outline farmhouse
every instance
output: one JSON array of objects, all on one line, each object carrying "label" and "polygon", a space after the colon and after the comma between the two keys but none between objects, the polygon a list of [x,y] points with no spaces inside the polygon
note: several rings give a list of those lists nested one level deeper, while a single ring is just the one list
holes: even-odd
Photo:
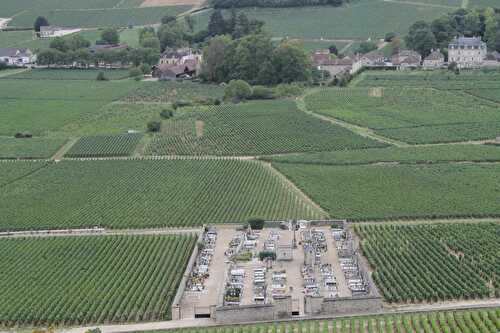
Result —
[{"label": "farmhouse", "polygon": [[80,29],[68,28],[53,26],[41,26],[40,29],[40,35],[39,33],[40,38],[51,38],[60,37],[79,32],[82,30]]},{"label": "farmhouse", "polygon": [[481,66],[486,57],[487,53],[487,48],[486,44],[482,41],[481,37],[458,37],[453,40],[448,46],[449,58],[449,63],[453,62],[457,64],[459,68],[476,68]]},{"label": "farmhouse", "polygon": [[160,56],[159,64],[153,67],[153,77],[157,78],[160,80],[173,80],[183,78],[190,78],[194,77],[199,73],[202,59],[202,55],[189,48],[185,48],[181,49],[168,49]]},{"label": "farmhouse", "polygon": [[421,63],[422,59],[421,55],[417,52],[410,50],[401,50],[400,52],[392,56],[391,61],[393,65],[401,69],[402,68],[410,68],[419,67]]},{"label": "farmhouse", "polygon": [[0,48],[0,62],[3,62],[11,66],[23,66],[28,65],[36,61],[36,57],[31,50],[24,48]]},{"label": "farmhouse", "polygon": [[384,55],[381,51],[375,50],[370,52],[369,52],[359,57],[359,61],[362,65],[363,66],[376,66],[383,65],[385,60],[385,56]]},{"label": "farmhouse", "polygon": [[336,75],[351,71],[353,66],[354,61],[349,57],[340,58],[332,59],[328,50],[325,51],[321,50],[315,52],[312,56],[312,62],[318,70],[323,70],[329,72],[332,77]]},{"label": "farmhouse", "polygon": [[424,59],[423,63],[423,67],[429,69],[438,68],[442,67],[445,63],[445,58],[442,52],[438,49],[439,50],[432,50],[430,54]]}]

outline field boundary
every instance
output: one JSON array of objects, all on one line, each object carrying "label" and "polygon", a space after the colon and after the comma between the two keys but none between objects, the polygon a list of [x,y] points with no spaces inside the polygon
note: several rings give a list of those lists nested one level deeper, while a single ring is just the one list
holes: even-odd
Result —
[{"label": "field boundary", "polygon": [[[424,3],[413,1],[407,1],[389,0],[383,0],[383,2],[395,3],[400,4],[405,4],[417,6],[432,7],[439,8],[454,9],[458,9],[461,7],[457,6],[455,6],[436,4],[428,3]],[[463,0],[464,2],[469,0]],[[465,8],[467,7],[463,7],[461,8]]]},{"label": "field boundary", "polygon": [[302,199],[307,203],[311,205],[327,218],[330,218],[330,215],[318,204],[314,201],[304,192],[300,189],[288,178],[283,174],[273,167],[271,163],[264,161],[259,161],[263,166],[269,170],[282,181],[285,186],[290,190],[294,192]]},{"label": "field boundary", "polygon": [[347,222],[351,225],[409,225],[432,224],[440,224],[463,223],[486,223],[490,222],[496,223],[500,223],[500,217],[484,218],[473,218],[467,217],[465,218],[461,218],[439,219],[423,219],[407,220],[403,220],[371,221],[367,221]]}]

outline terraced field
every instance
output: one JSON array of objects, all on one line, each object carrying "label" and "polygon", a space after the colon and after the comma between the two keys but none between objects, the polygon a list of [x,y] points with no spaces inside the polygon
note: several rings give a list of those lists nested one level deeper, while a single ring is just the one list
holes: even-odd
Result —
[{"label": "terraced field", "polygon": [[321,114],[342,120],[346,122],[373,129],[380,135],[413,144],[450,142],[493,139],[497,136],[500,130],[500,111],[498,103],[470,95],[461,91],[444,91],[427,88],[352,88],[348,89],[330,89],[311,94],[306,97],[306,101],[308,109]]},{"label": "terraced field", "polygon": [[164,320],[170,319],[170,306],[196,241],[196,236],[155,235],[157,236],[104,236],[11,239],[0,239],[0,267],[2,271],[0,278],[0,287],[3,291],[0,306],[0,327],[24,326],[33,325],[46,326],[50,324],[81,325],[93,323]]},{"label": "terraced field", "polygon": [[129,156],[133,153],[143,136],[143,134],[138,133],[136,134],[106,135],[100,136],[88,136],[80,138],[65,155],[65,157],[104,157],[125,156]]},{"label": "terraced field", "polygon": [[364,138],[330,122],[318,119],[298,110],[294,101],[282,100],[280,101],[266,101],[250,102],[238,105],[230,104],[205,109],[201,108],[196,108],[192,111],[177,114],[175,118],[163,123],[162,133],[154,137],[151,144],[146,150],[148,154],[157,155],[235,155],[239,156],[252,155],[260,155],[293,152],[352,149],[383,146],[383,144]]},{"label": "terraced field", "polygon": [[333,217],[354,220],[374,220],[430,218],[481,217],[500,216],[500,208],[498,204],[500,197],[500,164],[444,164],[422,165],[357,165],[349,166],[273,163],[275,167],[292,181]]},{"label": "terraced field", "polygon": [[[384,315],[365,317],[356,317],[341,319],[298,321],[263,324],[243,325],[228,326],[223,328],[205,328],[195,329],[199,333],[214,333],[222,331],[229,333],[248,332],[257,333],[294,332],[301,333],[366,333],[421,332],[471,332],[496,333],[500,328],[500,308],[488,310],[454,311],[421,313],[398,315]],[[171,332],[185,333],[193,332],[193,329],[176,329],[178,330],[162,331],[162,333]]]},{"label": "terraced field", "polygon": [[449,224],[441,224],[391,225],[356,225],[355,229],[362,239],[361,248],[374,270],[373,277],[380,291],[389,302],[408,302],[433,301],[453,299],[500,297],[500,288],[498,260],[500,253],[497,242],[500,235],[500,223]]},{"label": "terraced field", "polygon": [[52,164],[33,175],[3,187],[0,193],[0,214],[0,230],[27,230],[32,229],[89,227],[97,225],[110,228],[139,228],[185,226],[198,226],[203,224],[243,222],[255,216],[274,220],[299,218],[304,219],[320,218],[325,216],[295,192],[269,169],[254,161],[222,160],[165,160],[67,161]]}]

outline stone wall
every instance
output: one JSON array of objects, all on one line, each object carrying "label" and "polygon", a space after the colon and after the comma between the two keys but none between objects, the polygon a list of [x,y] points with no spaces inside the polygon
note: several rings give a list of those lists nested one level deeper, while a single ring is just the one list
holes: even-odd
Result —
[{"label": "stone wall", "polygon": [[351,314],[365,312],[377,312],[382,310],[382,301],[381,297],[373,297],[370,296],[366,297],[361,297],[341,298],[327,299],[325,298],[322,304],[321,314],[329,315],[332,314]]},{"label": "stone wall", "polygon": [[217,323],[227,324],[231,323],[235,323],[257,321],[269,321],[291,317],[292,313],[292,300],[290,296],[278,299],[274,299],[272,304],[261,304],[238,306],[222,306],[216,307],[214,316]]}]

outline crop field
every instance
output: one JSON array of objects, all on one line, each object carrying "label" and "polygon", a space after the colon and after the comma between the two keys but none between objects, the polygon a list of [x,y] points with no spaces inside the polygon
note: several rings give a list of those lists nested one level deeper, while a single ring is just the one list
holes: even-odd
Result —
[{"label": "crop field", "polygon": [[51,24],[61,26],[89,28],[112,26],[117,27],[138,26],[159,23],[164,15],[170,15],[175,16],[190,9],[192,6],[168,6],[164,7],[119,8],[91,9],[84,10],[74,9],[46,10],[46,8],[36,11],[28,10],[14,17],[8,26],[19,27],[31,27],[38,14],[46,17]]},{"label": "crop field", "polygon": [[500,72],[492,70],[487,72],[479,71],[463,71],[458,75],[448,71],[441,71],[388,72],[376,71],[367,71],[361,74],[361,80],[355,85],[361,87],[406,87],[435,88],[441,90],[463,90],[468,91],[472,89],[482,90],[500,89]]},{"label": "crop field", "polygon": [[421,332],[469,332],[496,333],[500,328],[500,308],[488,310],[453,311],[430,312],[426,313],[384,315],[361,317],[355,317],[343,319],[305,320],[267,324],[237,325],[220,328],[179,329],[160,332],[165,333],[175,332],[180,333],[265,333],[287,332],[306,333],[368,333]]},{"label": "crop field", "polygon": [[0,230],[25,230],[29,229],[87,227],[98,225],[111,228],[138,228],[184,226],[198,226],[202,224],[218,223],[243,222],[252,217],[260,217],[273,220],[290,219],[311,219],[324,217],[323,213],[307,202],[269,169],[258,162],[231,160],[202,160],[140,160],[64,161],[50,165],[37,173],[2,188],[0,199],[6,205],[0,205]]},{"label": "crop field", "polygon": [[[343,7],[320,6],[314,7],[282,8],[247,8],[243,10],[249,18],[263,20],[266,25],[266,29],[276,37],[290,37],[308,39],[324,38],[329,39],[357,39],[362,40],[383,38],[387,32],[392,31],[404,35],[412,23],[421,20],[430,21],[450,11],[450,8],[446,8],[416,5],[407,3],[391,2],[386,2],[382,0],[359,1]],[[206,11],[194,16],[198,30],[206,29],[211,12]]]},{"label": "crop field", "polygon": [[34,70],[25,71],[8,77],[8,79],[18,79],[41,80],[91,80],[95,81],[99,72],[103,72],[106,77],[110,80],[120,80],[129,77],[129,70],[127,69],[120,70],[120,69],[107,70],[85,69],[32,69]]},{"label": "crop field", "polygon": [[7,158],[21,158],[26,159],[47,158],[51,156],[65,143],[65,139],[53,138],[39,138],[19,139],[11,137],[0,137],[0,159]]},{"label": "crop field", "polygon": [[175,118],[164,123],[163,133],[155,136],[146,150],[151,155],[216,155],[220,156],[229,155],[260,155],[290,152],[336,150],[384,146],[382,144],[359,136],[341,127],[320,119],[316,118],[298,110],[294,101],[266,101],[250,102],[238,105],[224,105],[181,114]]},{"label": "crop field", "polygon": [[345,218],[354,221],[427,218],[482,217],[500,216],[500,164],[443,164],[421,165],[361,165],[345,166],[278,163],[272,164],[332,216],[338,218]]},{"label": "crop field", "polygon": [[500,295],[499,266],[498,260],[500,253],[498,242],[500,235],[500,224],[496,223],[453,224],[449,223],[440,224],[392,225],[356,225],[355,229],[362,239],[361,247],[370,264],[374,268],[373,279],[388,302],[414,302],[456,299],[487,298]]},{"label": "crop field", "polygon": [[0,306],[0,326],[64,324],[70,325],[135,321],[169,320],[171,315],[170,306],[196,241],[196,237],[184,235],[156,235],[152,236],[103,236],[9,239],[0,239],[0,265],[2,273],[0,277],[0,287],[3,291]]},{"label": "crop field", "polygon": [[287,163],[312,164],[339,165],[357,165],[379,163],[422,164],[449,162],[465,162],[463,161],[477,162],[500,161],[500,147],[491,145],[467,145],[462,145],[413,146],[401,148],[397,147],[377,148],[357,150],[308,153],[263,157],[262,159],[274,162]]},{"label": "crop field", "polygon": [[124,98],[125,101],[134,103],[147,102],[159,102],[164,103],[178,101],[187,101],[202,102],[208,99],[222,99],[224,95],[224,88],[215,84],[199,84],[187,81],[183,82],[167,81],[162,81],[158,82],[145,82],[137,89],[133,91]]},{"label": "crop field", "polygon": [[22,178],[38,170],[47,166],[47,163],[43,162],[21,161],[17,162],[9,161],[0,161],[0,188],[3,188],[7,184]]},{"label": "crop field", "polygon": [[17,132],[29,132],[36,136],[42,135],[60,128],[67,124],[75,122],[87,115],[97,113],[102,106],[125,95],[139,84],[130,80],[115,82],[101,82],[85,80],[46,80],[42,85],[40,80],[23,80],[1,79],[0,84],[0,102],[2,106],[0,113],[0,135],[12,136]]},{"label": "crop field", "polygon": [[102,157],[125,156],[130,156],[134,151],[144,134],[137,134],[106,135],[98,136],[88,136],[80,138],[65,155],[65,157]]},{"label": "crop field", "polygon": [[427,88],[353,88],[349,89],[330,89],[311,94],[306,97],[307,106],[309,110],[354,124],[373,129],[380,135],[414,144],[450,142],[491,139],[496,137],[500,128],[500,110],[497,103],[473,96],[460,91],[444,91]]}]

